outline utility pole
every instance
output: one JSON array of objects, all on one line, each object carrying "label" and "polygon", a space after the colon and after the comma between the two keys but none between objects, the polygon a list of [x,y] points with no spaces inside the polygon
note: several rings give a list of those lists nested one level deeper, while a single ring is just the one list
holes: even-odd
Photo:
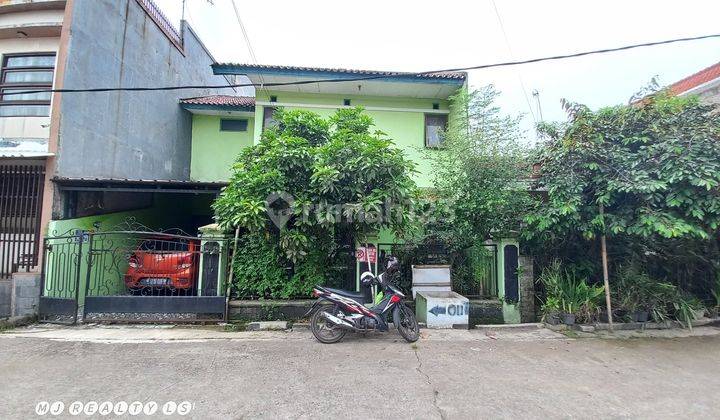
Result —
[{"label": "utility pole", "polygon": [[542,112],[541,103],[539,97],[540,95],[538,90],[534,89],[532,92],[532,95],[536,102],[538,111],[539,117],[540,122],[544,122],[544,120]]}]

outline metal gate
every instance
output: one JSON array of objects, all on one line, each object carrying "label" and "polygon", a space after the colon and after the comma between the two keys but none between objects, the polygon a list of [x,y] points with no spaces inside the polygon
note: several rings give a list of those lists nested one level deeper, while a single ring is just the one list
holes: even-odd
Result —
[{"label": "metal gate", "polygon": [[225,291],[221,283],[226,272],[227,259],[220,256],[221,251],[227,249],[228,244],[218,239],[206,242],[178,231],[118,230],[104,232],[82,231],[46,239],[46,261],[43,272],[43,284],[40,311],[41,315],[75,321],[78,317],[71,316],[74,309],[86,321],[143,322],[194,322],[219,321],[225,318]]},{"label": "metal gate", "polygon": [[39,230],[44,178],[44,164],[24,164],[4,165],[0,164],[0,279],[9,278],[13,272],[24,270],[28,271],[37,266],[40,234]]},{"label": "metal gate", "polygon": [[83,244],[86,236],[83,231],[69,231],[64,234],[45,238],[43,242],[43,262],[41,270],[41,292],[38,310],[40,320],[53,322],[72,323],[77,322],[81,270],[83,266],[82,259]]}]

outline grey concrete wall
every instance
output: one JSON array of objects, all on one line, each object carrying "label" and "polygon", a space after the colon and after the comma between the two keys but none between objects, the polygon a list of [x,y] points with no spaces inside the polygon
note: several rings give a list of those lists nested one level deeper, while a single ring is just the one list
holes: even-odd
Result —
[{"label": "grey concrete wall", "polygon": [[[180,91],[152,92],[69,93],[62,94],[56,175],[70,177],[91,177],[189,180],[191,142],[191,116],[179,107],[178,98],[204,95],[219,92],[207,90],[184,90]],[[71,34],[67,48],[67,66],[64,78],[64,88],[168,86],[176,85],[226,84],[226,78],[212,75],[210,64],[214,61],[187,25],[184,30],[184,56],[168,39],[135,0],[75,0],[72,9]],[[232,94],[232,89],[223,89],[221,93]]]},{"label": "grey concrete wall", "polygon": [[535,299],[533,264],[533,259],[529,256],[519,256],[519,283],[520,305],[521,322],[536,322]]},{"label": "grey concrete wall", "polygon": [[40,273],[15,273],[12,277],[12,316],[18,316],[37,315],[38,309],[40,290]]},{"label": "grey concrete wall", "polygon": [[11,304],[12,288],[12,284],[10,280],[0,280],[0,318],[7,317],[11,315]]}]

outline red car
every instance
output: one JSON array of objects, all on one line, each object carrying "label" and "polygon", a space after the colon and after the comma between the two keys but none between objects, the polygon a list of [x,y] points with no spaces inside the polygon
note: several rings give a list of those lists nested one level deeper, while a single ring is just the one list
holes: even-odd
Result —
[{"label": "red car", "polygon": [[188,291],[196,287],[199,245],[198,241],[176,242],[159,237],[145,240],[141,243],[137,250],[132,253],[128,259],[128,268],[124,278],[126,287],[132,291],[150,290]]}]

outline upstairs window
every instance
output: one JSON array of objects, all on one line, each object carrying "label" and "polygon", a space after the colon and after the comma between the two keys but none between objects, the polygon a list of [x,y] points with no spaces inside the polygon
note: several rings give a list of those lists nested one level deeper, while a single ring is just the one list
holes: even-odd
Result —
[{"label": "upstairs window", "polygon": [[243,132],[247,131],[248,123],[247,119],[220,119],[220,131]]},{"label": "upstairs window", "polygon": [[443,145],[444,137],[444,133],[446,129],[448,120],[448,114],[425,114],[425,146],[428,148],[441,148]]},{"label": "upstairs window", "polygon": [[276,107],[269,107],[267,106],[263,108],[263,130],[272,127],[276,127],[278,124],[276,120],[274,119],[274,115],[276,111]]},{"label": "upstairs window", "polygon": [[10,93],[46,89],[51,89],[53,84],[55,57],[54,52],[44,54],[19,54],[7,55],[3,56],[0,78],[0,117],[50,116],[50,108],[51,92],[46,92],[6,95]]}]

